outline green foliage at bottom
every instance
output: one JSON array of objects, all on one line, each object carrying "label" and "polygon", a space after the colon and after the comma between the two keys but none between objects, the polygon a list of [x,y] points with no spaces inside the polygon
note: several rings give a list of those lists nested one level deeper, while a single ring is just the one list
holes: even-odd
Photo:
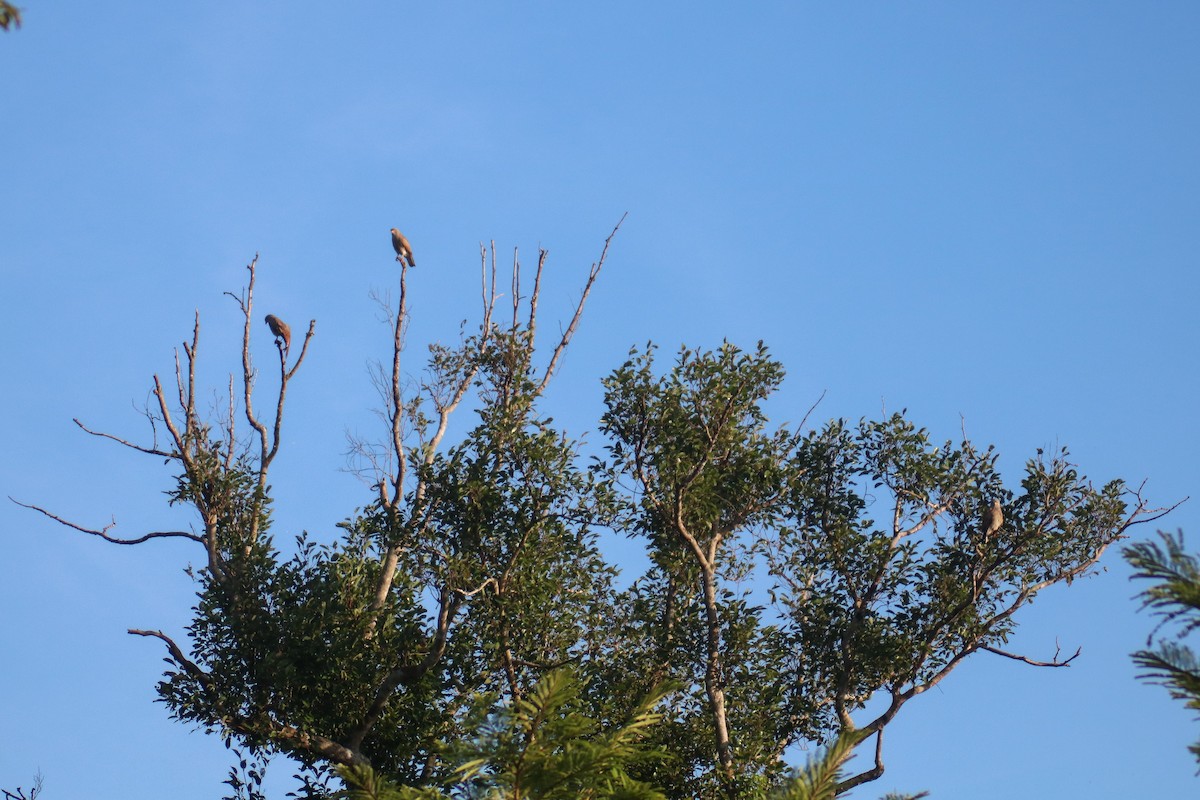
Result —
[{"label": "green foliage at bottom", "polygon": [[653,709],[666,695],[662,689],[644,699],[629,720],[606,728],[584,713],[580,695],[584,685],[569,668],[548,673],[527,696],[510,705],[489,709],[482,702],[475,712],[480,724],[475,739],[446,746],[448,759],[457,765],[443,790],[399,786],[365,766],[341,766],[337,772],[347,786],[333,796],[347,800],[447,800],[454,798],[565,800],[665,800],[665,796],[646,783],[631,778],[625,769],[630,765],[660,756],[644,744],[645,734],[661,717]]}]

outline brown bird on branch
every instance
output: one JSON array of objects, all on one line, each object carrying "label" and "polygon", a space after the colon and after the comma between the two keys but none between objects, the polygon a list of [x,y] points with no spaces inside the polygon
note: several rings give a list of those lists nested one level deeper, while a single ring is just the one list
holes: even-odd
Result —
[{"label": "brown bird on branch", "polygon": [[984,537],[989,536],[998,531],[1004,522],[1004,518],[999,499],[994,499],[990,507],[985,510],[983,514]]},{"label": "brown bird on branch", "polygon": [[282,338],[285,350],[290,349],[290,327],[276,316],[268,314],[264,319],[277,341]]},{"label": "brown bird on branch", "polygon": [[404,235],[395,228],[390,229],[393,247],[396,253],[396,260],[410,267],[415,267],[415,262],[410,244]]}]

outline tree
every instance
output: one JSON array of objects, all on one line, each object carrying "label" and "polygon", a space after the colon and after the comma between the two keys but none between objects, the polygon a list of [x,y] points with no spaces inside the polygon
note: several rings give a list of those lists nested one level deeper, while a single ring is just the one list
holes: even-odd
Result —
[{"label": "tree", "polygon": [[[623,530],[646,539],[655,567],[628,593],[626,626],[643,632],[618,673],[681,681],[688,696],[664,725],[663,742],[686,741],[692,750],[674,749],[684,763],[655,776],[671,796],[751,796],[778,782],[783,751],[792,743],[854,734],[855,744],[876,737],[875,765],[840,782],[840,792],[882,775],[882,732],[906,702],[936,685],[966,658],[981,650],[1044,666],[1065,666],[1071,659],[1040,662],[1001,649],[1015,625],[1014,613],[1047,586],[1084,576],[1132,523],[1156,516],[1118,480],[1095,490],[1062,453],[1028,461],[1019,494],[1003,488],[992,447],[982,451],[967,441],[936,446],[901,414],[853,426],[838,419],[804,435],[768,428],[762,404],[781,382],[784,371],[761,344],[748,354],[727,343],[713,353],[684,349],[665,376],[653,370],[653,347],[635,354],[606,381],[608,410],[601,426],[611,437],[609,474],[635,489]],[[860,725],[852,716],[879,692],[890,698],[882,712]],[[985,523],[990,498],[1002,499],[1006,521],[998,530]],[[770,582],[768,604],[731,588]],[[886,514],[881,526],[871,516]]]},{"label": "tree", "polygon": [[[1180,642],[1200,627],[1200,557],[1185,552],[1182,531],[1175,536],[1160,531],[1160,543],[1150,541],[1134,543],[1124,550],[1124,557],[1136,571],[1132,578],[1155,581],[1154,585],[1140,593],[1144,608],[1149,608],[1162,619],[1148,637],[1147,645],[1151,644],[1157,631],[1169,623],[1177,626],[1174,639],[1159,639],[1155,650],[1139,650],[1132,655],[1136,665],[1145,671],[1138,677],[1167,687],[1174,699],[1183,700],[1188,709],[1200,710],[1200,661],[1193,650]],[[1200,740],[1188,748],[1200,762]]]},{"label": "tree", "polygon": [[[171,666],[157,690],[174,718],[220,735],[256,760],[281,752],[301,763],[313,797],[334,767],[352,796],[435,797],[449,786],[456,796],[556,797],[546,784],[599,797],[754,798],[840,794],[883,773],[882,732],[908,701],[935,685],[968,657],[982,650],[1042,666],[1065,666],[1072,659],[1039,661],[1001,649],[1022,607],[1043,588],[1086,575],[1129,526],[1159,515],[1118,480],[1095,489],[1062,454],[1029,460],[1018,491],[1008,490],[995,468],[996,454],[966,441],[936,445],[901,414],[855,425],[838,419],[815,428],[771,426],[765,407],[785,375],[763,344],[745,352],[727,342],[714,351],[683,349],[670,368],[659,370],[652,345],[637,351],[604,381],[606,452],[587,453],[542,410],[545,393],[606,259],[616,228],[589,273],[569,322],[546,354],[536,345],[545,250],[527,290],[514,256],[508,305],[501,307],[496,251],[481,247],[482,321],[455,345],[432,344],[424,373],[409,379],[402,367],[408,318],[407,262],[400,265],[398,304],[390,311],[391,362],[378,371],[385,439],[353,443],[371,491],[364,505],[320,543],[300,535],[288,554],[274,542],[269,469],[279,454],[286,396],[316,335],[312,322],[295,357],[277,338],[279,388],[265,417],[255,405],[252,325],[257,258],[248,265],[249,283],[234,299],[242,313],[240,381],[230,380],[228,411],[215,421],[196,409],[200,317],[177,365],[175,393],[154,377],[153,442],[144,445],[79,424],[82,430],[174,465],[170,502],[195,508],[198,530],[154,531],[127,540],[28,506],[82,532],[126,545],[179,536],[200,547],[199,596],[185,639],[156,629],[130,629],[165,645]],[[605,528],[644,542],[653,566],[622,590],[597,538]],[[790,746],[830,742],[816,794],[807,795],[785,764]],[[872,766],[848,777],[840,771],[854,749],[874,740]],[[240,792],[262,773],[240,756],[229,784]],[[464,408],[475,412],[474,424],[453,437],[450,418]],[[859,720],[868,698],[883,693],[883,712]]]}]

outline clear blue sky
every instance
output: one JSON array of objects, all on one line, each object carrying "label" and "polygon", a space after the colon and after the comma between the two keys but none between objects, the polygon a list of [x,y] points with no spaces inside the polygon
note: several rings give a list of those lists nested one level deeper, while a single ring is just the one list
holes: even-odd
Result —
[{"label": "clear blue sky", "polygon": [[[1127,477],[1164,504],[1200,494],[1197,366],[1200,227],[1200,7],[1193,3],[476,3],[108,3],[25,0],[25,27],[0,37],[0,360],[0,494],[49,505],[87,524],[117,520],[124,535],[191,522],[162,501],[171,480],[161,464],[78,432],[70,418],[134,439],[149,433],[137,410],[202,312],[202,380],[218,392],[237,360],[236,308],[221,292],[240,287],[246,261],[261,252],[258,304],[299,326],[315,317],[318,335],[292,391],[283,452],[272,473],[281,537],[305,529],[323,538],[368,495],[343,468],[346,431],[373,432],[368,359],[387,355],[388,336],[367,293],[396,284],[387,229],[401,227],[417,252],[411,343],[447,338],[477,310],[478,243],[486,239],[534,264],[539,245],[551,251],[543,324],[565,320],[579,282],[618,217],[630,212],[547,407],[575,433],[595,425],[602,378],[632,346],[768,342],[789,370],[777,418],[795,420],[825,390],[816,418],[864,416],[904,407],[939,439],[968,434],[998,446],[1012,487],[1035,448],[1065,444],[1092,478]],[[228,762],[220,743],[168,720],[153,691],[164,655],[158,643],[124,634],[128,626],[182,632],[194,589],[181,569],[197,552],[179,540],[122,549],[73,533],[3,501],[0,516],[0,787],[24,786],[40,767],[48,799],[207,800],[220,796]],[[1162,689],[1137,683],[1128,657],[1151,629],[1115,550],[1102,576],[1046,594],[1027,610],[1013,648],[1037,657],[1084,648],[1069,670],[1038,670],[984,653],[906,708],[886,737],[886,776],[853,796],[930,789],[935,799],[1187,797],[1200,788],[1187,747],[1200,728]],[[1200,551],[1200,499],[1164,520]],[[288,765],[276,763],[274,787],[287,787]],[[270,339],[260,325],[261,364]]]}]

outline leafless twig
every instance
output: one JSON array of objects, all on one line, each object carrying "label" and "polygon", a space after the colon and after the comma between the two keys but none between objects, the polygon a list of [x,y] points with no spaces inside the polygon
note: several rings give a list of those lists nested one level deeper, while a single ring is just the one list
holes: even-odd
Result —
[{"label": "leafless twig", "polygon": [[1081,654],[1081,647],[1076,650],[1074,654],[1064,660],[1059,660],[1059,656],[1061,649],[1056,643],[1056,651],[1054,657],[1049,661],[1037,661],[1024,656],[1012,653],[987,645],[980,647],[980,649],[1034,666],[1043,667],[1063,667],[1067,666]]},{"label": "leafless twig", "polygon": [[[559,360],[567,347],[577,328],[582,315],[584,306],[592,288],[605,262],[608,250],[621,225],[628,216],[626,211],[606,239],[599,259],[591,266],[588,278],[585,284],[573,316],[555,349],[541,381],[535,391],[534,395],[541,395],[554,373]],[[538,279],[540,283],[541,266],[539,263],[539,272]]]}]

